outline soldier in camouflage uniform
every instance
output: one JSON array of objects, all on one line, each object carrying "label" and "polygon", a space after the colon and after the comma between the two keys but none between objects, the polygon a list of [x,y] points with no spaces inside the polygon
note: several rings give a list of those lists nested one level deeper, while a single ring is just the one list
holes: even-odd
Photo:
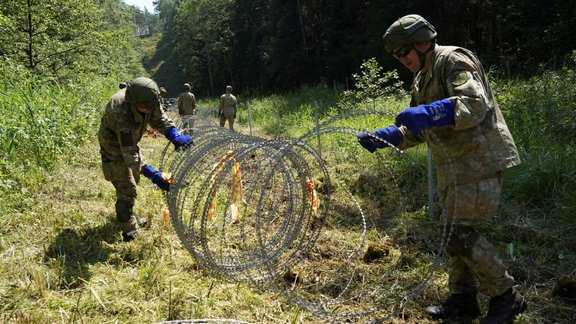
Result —
[{"label": "soldier in camouflage uniform", "polygon": [[182,86],[184,91],[180,94],[177,100],[178,111],[183,123],[182,128],[184,130],[191,133],[191,130],[194,126],[194,122],[193,117],[196,112],[196,99],[193,93],[191,93],[191,88],[190,84],[186,83]]},{"label": "soldier in camouflage uniform", "polygon": [[471,51],[458,47],[436,45],[437,33],[432,25],[419,15],[407,15],[394,22],[384,34],[385,48],[415,75],[411,95],[411,106],[397,115],[395,125],[357,136],[360,144],[371,152],[392,145],[405,149],[425,142],[432,152],[437,168],[438,189],[443,207],[445,219],[451,232],[445,249],[450,258],[449,275],[449,289],[451,294],[442,305],[425,307],[425,311],[435,318],[444,318],[453,315],[476,317],[480,314],[477,298],[478,288],[491,297],[488,314],[480,323],[502,323],[511,320],[526,309],[526,302],[513,286],[514,279],[509,274],[492,246],[478,230],[479,225],[486,224],[497,212],[501,193],[503,172],[507,169],[521,163],[515,144],[492,92],[489,81],[478,58]]},{"label": "soldier in camouflage uniform", "polygon": [[220,101],[218,115],[220,119],[220,126],[223,128],[227,120],[229,125],[230,130],[234,131],[234,122],[236,117],[237,109],[237,101],[236,97],[232,93],[232,86],[227,85],[226,88],[226,93],[221,96]]},{"label": "soldier in camouflage uniform", "polygon": [[136,186],[142,174],[162,189],[168,191],[170,186],[161,173],[146,163],[144,157],[140,154],[139,143],[148,126],[160,131],[174,144],[177,150],[186,149],[192,142],[192,137],[178,133],[173,122],[165,114],[160,105],[160,92],[155,82],[149,78],[139,77],[128,83],[126,88],[119,90],[108,102],[102,118],[98,134],[103,172],[106,180],[111,181],[116,190],[116,217],[121,226],[123,240],[130,241],[138,235],[138,225],[144,223],[145,219],[133,215],[133,209],[137,195]]}]

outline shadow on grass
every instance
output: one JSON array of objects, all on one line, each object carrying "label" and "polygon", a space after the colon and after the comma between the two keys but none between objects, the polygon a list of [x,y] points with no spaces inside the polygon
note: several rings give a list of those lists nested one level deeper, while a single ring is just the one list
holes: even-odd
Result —
[{"label": "shadow on grass", "polygon": [[47,249],[45,255],[45,262],[54,264],[51,266],[60,268],[61,283],[60,284],[62,288],[71,289],[78,287],[84,281],[88,281],[91,275],[89,270],[89,266],[97,263],[107,262],[111,253],[114,252],[109,245],[119,240],[117,224],[109,222],[104,225],[92,228],[77,230],[68,228],[63,230],[54,240]]}]

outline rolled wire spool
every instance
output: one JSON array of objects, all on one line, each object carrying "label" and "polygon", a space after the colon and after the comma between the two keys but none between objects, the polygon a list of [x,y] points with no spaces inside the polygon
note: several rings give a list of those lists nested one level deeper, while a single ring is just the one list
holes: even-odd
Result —
[{"label": "rolled wire spool", "polygon": [[[160,167],[173,174],[176,184],[166,196],[173,226],[183,244],[205,270],[214,275],[235,281],[249,282],[261,288],[278,292],[294,303],[320,317],[330,320],[345,318],[380,321],[396,316],[410,301],[422,291],[438,265],[451,229],[444,223],[440,245],[430,260],[427,268],[417,280],[407,278],[398,256],[380,264],[367,265],[361,259],[366,248],[367,232],[374,230],[361,207],[361,203],[350,190],[350,179],[339,179],[339,165],[332,166],[318,153],[321,142],[323,152],[338,164],[354,164],[356,156],[338,157],[339,145],[356,141],[355,135],[365,130],[348,126],[377,118],[389,118],[392,114],[380,111],[361,111],[334,116],[297,139],[267,139],[228,131],[201,117],[194,116],[194,127],[190,131],[194,136],[195,145],[182,152],[177,152],[168,144],[162,154]],[[402,200],[404,193],[399,189],[393,164],[388,162],[392,153],[401,151],[393,147],[391,154],[375,153],[374,158],[387,170],[393,182],[383,184],[398,196],[397,205],[391,208],[393,214],[385,217],[400,217],[406,210]],[[322,247],[334,247],[341,243],[333,238],[336,218],[349,224],[351,235],[329,258],[322,257]],[[346,221],[334,203],[340,205],[343,200],[347,200],[348,214],[355,215]],[[418,164],[413,158],[404,154],[395,154],[401,163]],[[377,285],[369,278],[380,278]],[[318,197],[314,208],[312,196]]]}]

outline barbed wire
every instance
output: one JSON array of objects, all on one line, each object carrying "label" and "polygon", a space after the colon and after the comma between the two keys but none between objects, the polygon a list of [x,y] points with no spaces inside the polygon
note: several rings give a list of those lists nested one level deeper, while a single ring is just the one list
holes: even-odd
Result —
[{"label": "barbed wire", "polygon": [[[390,119],[394,114],[381,111],[355,111],[329,118],[300,137],[270,139],[228,131],[204,117],[195,116],[185,124],[176,119],[178,126],[193,125],[182,132],[193,133],[195,144],[183,152],[176,152],[169,143],[161,154],[160,169],[171,174],[176,183],[166,195],[171,221],[179,238],[201,267],[213,275],[235,281],[252,283],[262,289],[278,292],[293,303],[328,321],[350,318],[379,322],[395,316],[420,293],[438,266],[452,229],[444,223],[439,247],[427,262],[420,264],[423,274],[416,279],[409,277],[403,266],[402,252],[393,246],[394,253],[387,262],[367,263],[362,260],[368,241],[378,241],[361,205],[348,183],[355,182],[342,169],[353,169],[363,151],[359,145],[350,152],[348,143],[356,141],[355,135],[367,131],[353,125],[370,125],[369,121]],[[385,215],[391,219],[406,212],[392,157],[417,166],[417,160],[403,152],[389,143],[393,151],[385,155],[379,151],[373,155],[377,163],[386,167],[392,183],[381,184],[396,193],[394,215]],[[347,239],[337,237],[338,222],[346,224]],[[370,278],[379,278],[378,285]]]}]

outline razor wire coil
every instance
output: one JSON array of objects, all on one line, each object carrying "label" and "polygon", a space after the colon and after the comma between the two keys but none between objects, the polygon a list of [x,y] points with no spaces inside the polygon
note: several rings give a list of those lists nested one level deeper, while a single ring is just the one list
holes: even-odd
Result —
[{"label": "razor wire coil", "polygon": [[[248,282],[283,294],[287,299],[321,318],[327,319],[371,316],[376,313],[387,312],[386,319],[394,316],[420,291],[438,266],[443,247],[452,230],[444,224],[442,242],[432,263],[421,281],[401,289],[393,301],[380,301],[377,305],[364,307],[360,311],[346,308],[345,312],[338,310],[340,305],[360,301],[364,292],[360,288],[359,277],[365,276],[356,264],[366,245],[367,227],[366,217],[360,203],[338,175],[337,168],[331,165],[313,146],[316,140],[319,147],[323,136],[354,136],[367,131],[347,125],[347,121],[360,118],[388,118],[392,113],[380,111],[358,111],[344,114],[330,118],[298,138],[277,138],[269,139],[232,132],[218,126],[208,119],[196,116],[185,124],[193,126],[181,131],[193,133],[195,144],[183,152],[176,152],[169,143],[163,150],[160,163],[160,170],[171,173],[176,183],[166,196],[172,223],[181,242],[207,272],[235,281]],[[306,262],[315,251],[317,241],[325,235],[322,231],[334,212],[331,205],[335,189],[339,188],[357,210],[359,217],[357,229],[361,232],[356,245],[348,250],[343,264],[331,273],[345,273],[349,275],[331,297],[310,297],[294,288],[298,279],[282,280],[295,268]],[[243,173],[240,183],[243,193],[239,200],[231,191],[234,187],[233,170]],[[320,208],[315,210],[310,197],[314,190],[320,198]],[[336,283],[329,278],[317,285],[319,291]],[[403,152],[385,141],[394,151]],[[377,159],[382,160],[382,154],[376,153]],[[393,176],[395,188],[400,187]],[[377,288],[368,292],[376,295]],[[323,148],[325,154],[332,153]],[[177,121],[179,127],[185,125]]]}]

